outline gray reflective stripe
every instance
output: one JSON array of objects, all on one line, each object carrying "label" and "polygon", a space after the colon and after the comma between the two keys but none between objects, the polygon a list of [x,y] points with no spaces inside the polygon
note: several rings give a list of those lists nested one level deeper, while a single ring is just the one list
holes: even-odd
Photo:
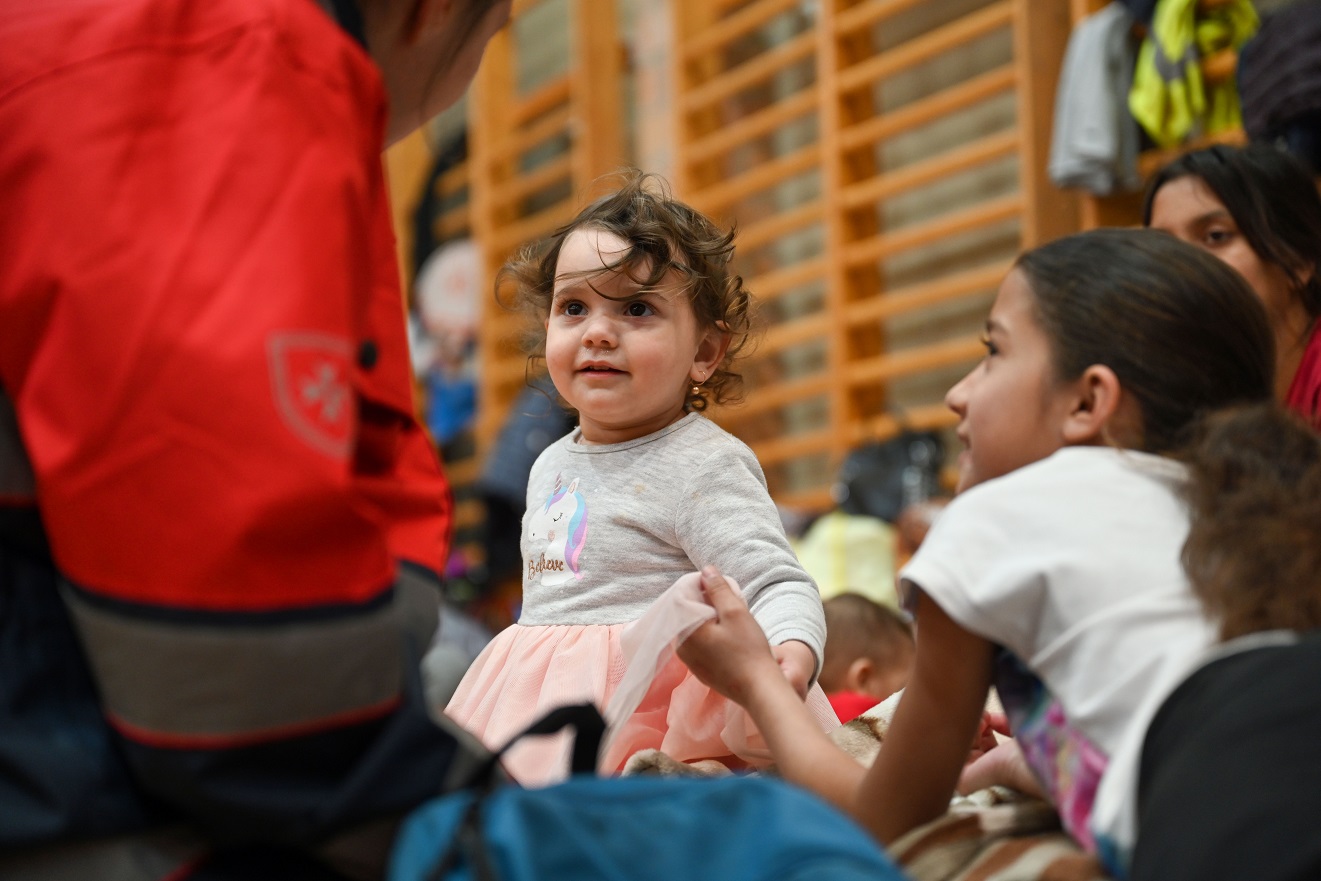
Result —
[{"label": "gray reflective stripe", "polygon": [[1153,40],[1154,48],[1153,59],[1156,70],[1160,76],[1167,84],[1175,81],[1182,80],[1185,76],[1186,66],[1190,63],[1198,63],[1198,57],[1195,47],[1190,44],[1185,50],[1181,58],[1177,60],[1171,59],[1166,55],[1161,41]]},{"label": "gray reflective stripe", "polygon": [[209,851],[210,846],[196,835],[181,829],[171,829],[24,849],[0,857],[0,877],[8,881],[64,881],[95,878],[99,881],[160,881],[183,868]]},{"label": "gray reflective stripe", "polygon": [[[205,744],[205,738],[240,740],[283,734],[381,707],[401,695],[409,631],[432,633],[436,625],[435,587],[401,581],[392,602],[354,617],[260,626],[183,624],[139,617],[91,604],[66,586],[62,591],[88,654],[107,713],[149,743],[153,737],[178,739],[178,746],[188,747],[187,739],[196,737],[199,749],[230,744]],[[433,598],[429,605],[415,593],[428,590]]]},{"label": "gray reflective stripe", "polygon": [[32,468],[19,434],[15,411],[7,395],[0,390],[0,496],[31,497],[35,495],[35,482]]}]

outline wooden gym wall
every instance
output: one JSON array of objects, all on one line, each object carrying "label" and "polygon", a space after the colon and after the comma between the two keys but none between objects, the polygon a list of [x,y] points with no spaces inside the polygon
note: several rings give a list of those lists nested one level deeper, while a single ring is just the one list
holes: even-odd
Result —
[{"label": "wooden gym wall", "polygon": [[794,0],[675,0],[676,192],[701,210],[740,227],[738,265],[763,305],[769,329],[749,369],[748,402],[715,415],[756,450],[778,502],[811,511],[830,507],[830,480],[844,453],[861,443],[894,434],[898,411],[914,427],[942,427],[955,421],[942,403],[943,393],[983,353],[977,337],[992,295],[1017,251],[1078,228],[1076,198],[1053,189],[1045,175],[1054,88],[1070,25],[1069,5],[1053,0],[830,0],[808,5]]},{"label": "wooden gym wall", "polygon": [[[1051,187],[1044,174],[1054,89],[1070,23],[1071,5],[1053,0],[671,0],[670,135],[675,193],[718,219],[739,225],[739,269],[761,301],[767,332],[746,367],[748,402],[712,414],[758,452],[777,502],[814,512],[830,508],[830,481],[843,455],[858,444],[895,433],[897,410],[915,427],[946,427],[954,421],[942,402],[943,393],[981,354],[978,335],[993,292],[1018,250],[1078,228],[1078,200]],[[609,0],[536,0],[516,3],[513,22],[489,46],[469,104],[469,161],[442,180],[442,186],[467,189],[467,204],[443,222],[448,233],[466,224],[482,248],[487,277],[483,287],[476,456],[446,463],[456,490],[459,537],[469,543],[483,514],[470,487],[525,378],[518,316],[502,312],[489,297],[494,273],[518,246],[544,236],[580,209],[597,177],[631,161],[625,118],[628,79],[614,3]],[[554,28],[563,28],[564,59],[530,63]],[[638,131],[655,130],[658,108],[638,106]]]},{"label": "wooden gym wall", "polygon": [[614,3],[597,0],[519,0],[510,23],[490,43],[471,94],[469,109],[469,159],[449,183],[467,182],[468,200],[462,214],[440,223],[467,224],[482,252],[485,274],[480,287],[483,310],[479,333],[479,385],[474,455],[445,463],[456,497],[456,541],[475,559],[481,559],[475,542],[484,511],[471,492],[483,460],[525,381],[526,360],[519,346],[522,316],[501,309],[491,296],[496,271],[522,244],[538,241],[575,214],[596,178],[626,163],[622,106],[623,60]]}]

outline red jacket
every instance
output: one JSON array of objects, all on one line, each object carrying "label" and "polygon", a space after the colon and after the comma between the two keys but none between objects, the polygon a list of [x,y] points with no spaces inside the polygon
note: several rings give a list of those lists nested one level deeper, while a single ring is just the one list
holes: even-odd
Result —
[{"label": "red jacket", "polygon": [[[446,737],[426,724],[406,690],[435,617],[405,615],[401,560],[412,583],[442,569],[450,525],[448,492],[429,441],[414,418],[403,314],[381,162],[386,97],[376,69],[362,49],[310,0],[44,0],[0,3],[0,328],[0,391],[12,405],[53,560],[109,723],[121,739],[136,786],[225,834],[303,840],[361,817],[413,803],[437,785]],[[292,772],[308,790],[278,805],[250,781]],[[319,744],[297,771],[288,771],[288,751],[303,740]],[[33,502],[19,488],[3,499],[11,510]]]}]

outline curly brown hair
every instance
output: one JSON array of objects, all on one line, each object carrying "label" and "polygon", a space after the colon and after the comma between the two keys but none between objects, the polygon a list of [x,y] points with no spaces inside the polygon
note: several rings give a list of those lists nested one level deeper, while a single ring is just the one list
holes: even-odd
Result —
[{"label": "curly brown hair", "polygon": [[685,411],[703,411],[712,402],[723,404],[742,399],[742,376],[730,368],[751,340],[755,305],[740,276],[730,271],[735,230],[725,231],[696,210],[673,198],[659,176],[631,169],[621,173],[622,186],[592,203],[544,241],[526,246],[503,266],[496,278],[497,299],[504,305],[522,310],[530,317],[524,347],[528,354],[529,377],[545,357],[545,324],[550,312],[560,251],[570,234],[591,227],[611,233],[631,244],[629,250],[605,269],[626,274],[639,288],[656,287],[671,271],[681,278],[699,327],[715,327],[728,334],[731,342],[723,359],[709,378],[685,399]]},{"label": "curly brown hair", "polygon": [[1191,470],[1185,494],[1190,507],[1191,529],[1183,551],[1183,565],[1208,615],[1219,622],[1222,640],[1273,628],[1303,631],[1321,628],[1321,438],[1298,418],[1274,404],[1260,404],[1218,412],[1204,419],[1196,438],[1182,456]]}]

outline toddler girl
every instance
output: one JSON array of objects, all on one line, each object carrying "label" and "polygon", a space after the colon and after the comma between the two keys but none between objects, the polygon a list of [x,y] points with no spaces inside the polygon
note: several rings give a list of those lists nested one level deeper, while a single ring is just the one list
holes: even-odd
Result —
[{"label": "toddler girl", "polygon": [[[606,706],[625,673],[620,637],[680,576],[712,563],[739,581],[752,614],[771,643],[786,680],[803,696],[819,668],[824,644],[824,617],[817,589],[790,549],[756,458],[746,446],[699,414],[709,403],[735,397],[741,380],[730,366],[748,336],[750,300],[740,278],[729,271],[733,237],[693,210],[649,188],[646,177],[634,174],[619,192],[595,202],[555,234],[543,256],[524,251],[501,274],[516,282],[520,304],[535,315],[540,334],[533,358],[543,357],[559,396],[577,411],[579,427],[545,451],[531,470],[523,528],[524,590],[520,620],[500,634],[473,664],[445,712],[492,747],[499,746],[555,705],[587,701]],[[628,746],[658,748],[679,760],[727,757],[736,746],[725,728],[726,703],[695,680],[676,659],[660,671],[634,716]],[[507,755],[506,768],[523,784],[542,784],[564,774],[563,743],[521,743]],[[809,699],[823,726],[834,719],[819,687]]]},{"label": "toddler girl", "polygon": [[1121,873],[1131,848],[1134,769],[1143,730],[1156,707],[1214,637],[1179,564],[1189,519],[1179,495],[1186,471],[1170,458],[1199,414],[1234,402],[1268,400],[1272,391],[1272,336],[1263,308],[1241,277],[1199,249],[1148,230],[1102,230],[1058,240],[1023,255],[997,293],[986,327],[987,356],[947,395],[965,449],[959,459],[959,495],[947,508],[900,577],[917,621],[917,661],[876,763],[865,773],[804,724],[765,671],[758,635],[749,631],[719,578],[704,576],[703,585],[718,614],[679,650],[694,672],[747,708],[769,743],[781,771],[848,809],[884,843],[944,813],[961,775],[991,682],[995,683],[1029,767],[1075,837]]}]

